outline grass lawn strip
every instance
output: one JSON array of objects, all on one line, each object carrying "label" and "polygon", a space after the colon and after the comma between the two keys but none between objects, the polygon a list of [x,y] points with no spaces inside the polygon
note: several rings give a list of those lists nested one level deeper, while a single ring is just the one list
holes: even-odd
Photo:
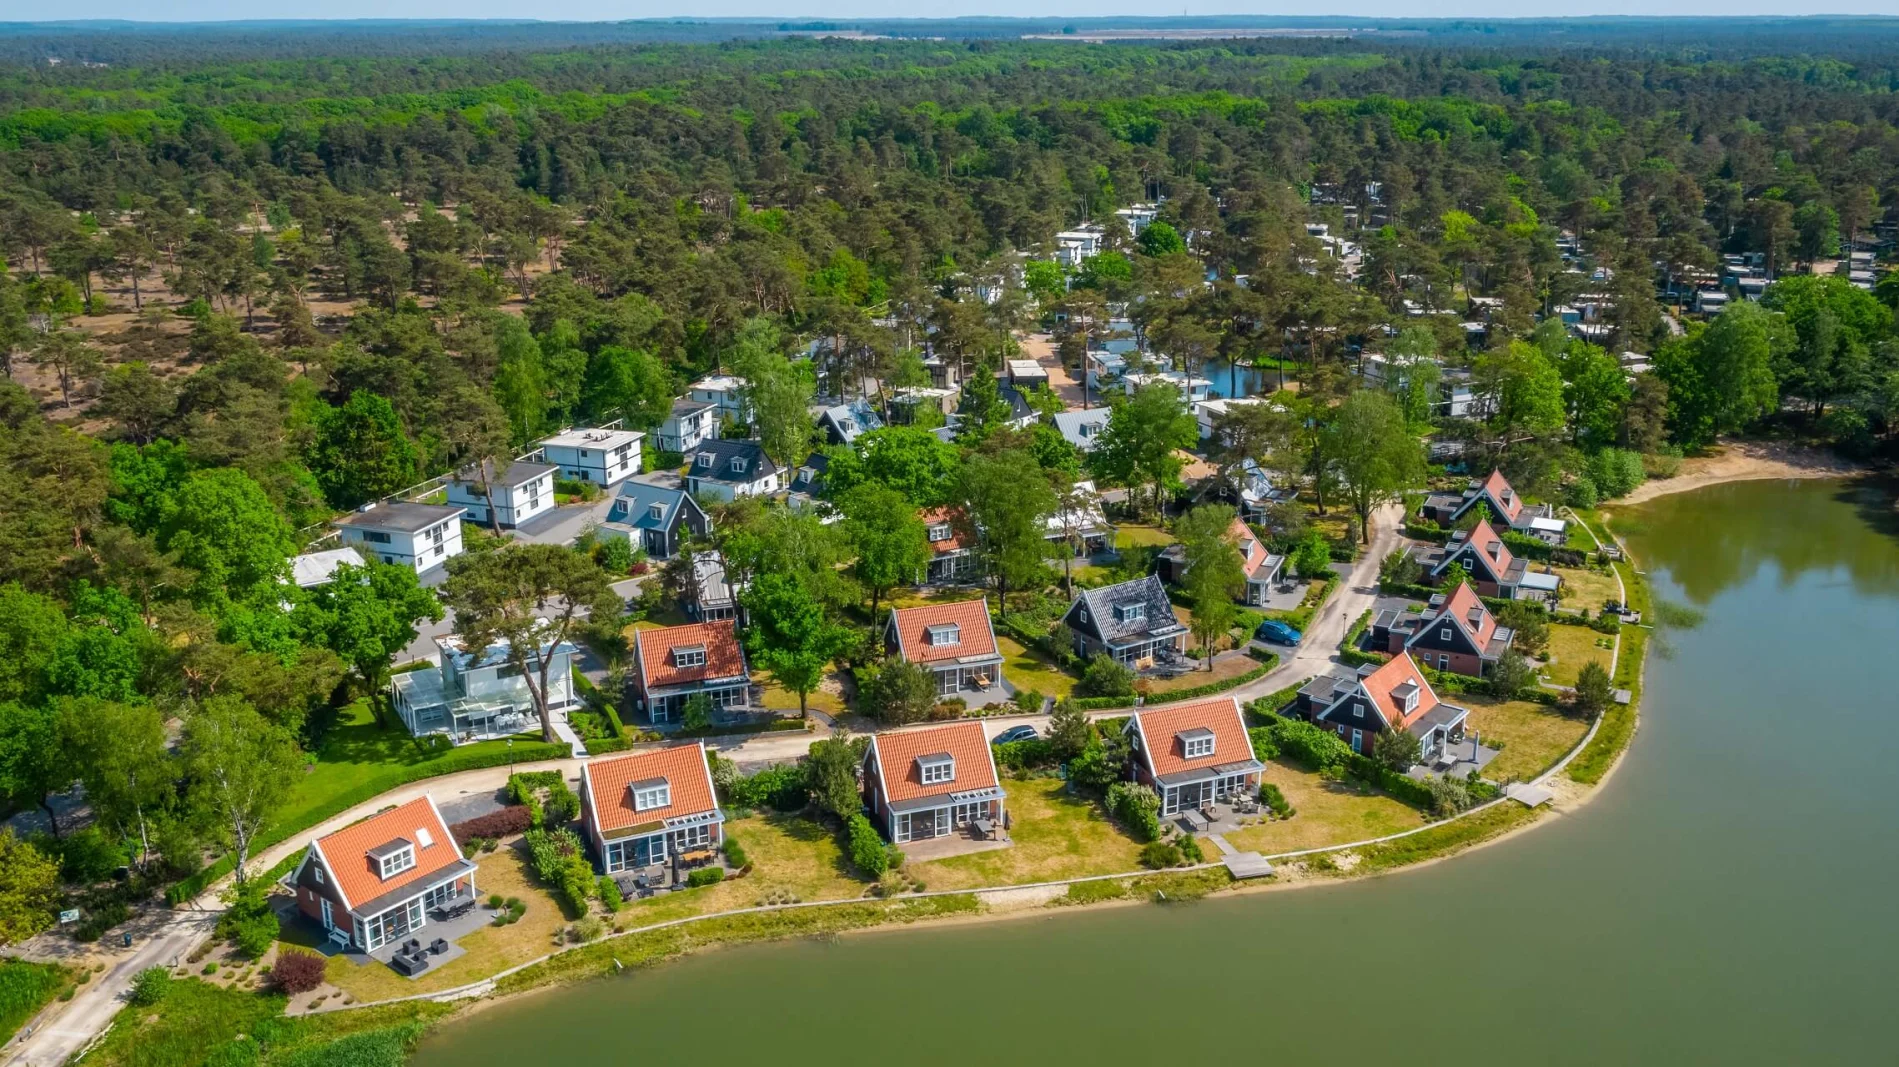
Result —
[{"label": "grass lawn strip", "polygon": [[1538,664],[1545,679],[1552,684],[1573,687],[1583,664],[1594,661],[1607,669],[1614,654],[1613,647],[1603,648],[1599,642],[1613,644],[1614,638],[1586,626],[1565,624],[1552,621],[1548,626],[1549,638],[1548,643],[1549,663]]},{"label": "grass lawn strip", "polygon": [[1586,568],[1554,567],[1553,571],[1563,579],[1563,603],[1569,607],[1586,608],[1592,615],[1601,611],[1606,600],[1621,600],[1621,590],[1613,575]]},{"label": "grass lawn strip", "polygon": [[30,962],[18,959],[0,960],[0,1033],[12,1035],[64,990],[72,985],[78,973],[60,964]]},{"label": "grass lawn strip", "polygon": [[[1645,626],[1624,626],[1621,632],[1621,648],[1613,678],[1614,685],[1631,693],[1629,704],[1612,704],[1604,714],[1591,741],[1564,770],[1567,776],[1578,783],[1593,785],[1601,780],[1627,745],[1635,729],[1642,691],[1643,673],[1650,630]],[[1626,587],[1629,606],[1648,619],[1653,617],[1652,595],[1646,579],[1628,561],[1626,557],[1613,565]],[[1588,518],[1596,535],[1606,543],[1613,543],[1606,523],[1592,514]]]},{"label": "grass lawn strip", "polygon": [[1478,733],[1482,743],[1495,747],[1496,742],[1503,742],[1499,756],[1486,767],[1483,776],[1493,781],[1528,781],[1542,774],[1575,746],[1587,732],[1588,724],[1582,719],[1564,715],[1554,707],[1531,701],[1501,701],[1464,693],[1455,700],[1471,712],[1465,729]]},{"label": "grass lawn strip", "polygon": [[1071,695],[1077,682],[1075,677],[1059,669],[1038,651],[1025,646],[1011,637],[997,633],[998,649],[1004,658],[1003,671],[1005,677],[1019,692],[1034,691],[1059,698]]},{"label": "grass lawn strip", "polygon": [[1223,835],[1239,851],[1257,851],[1264,855],[1317,848],[1370,839],[1417,828],[1423,821],[1422,814],[1404,803],[1351,783],[1326,781],[1317,774],[1303,770],[1286,760],[1269,761],[1264,780],[1279,787],[1296,813],[1289,819],[1263,823]]},{"label": "grass lawn strip", "polygon": [[931,889],[961,889],[1053,880],[1129,871],[1138,866],[1140,846],[1107,818],[1098,802],[1068,793],[1064,781],[1052,777],[1005,782],[1013,843],[1009,848],[906,865],[905,872]]}]

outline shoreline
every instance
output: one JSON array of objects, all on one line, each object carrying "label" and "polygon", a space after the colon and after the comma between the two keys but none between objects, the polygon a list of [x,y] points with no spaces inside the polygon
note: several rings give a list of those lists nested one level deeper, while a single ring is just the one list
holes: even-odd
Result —
[{"label": "shoreline", "polygon": [[1711,455],[1684,460],[1681,471],[1672,478],[1648,480],[1625,496],[1599,505],[1602,511],[1642,504],[1662,497],[1734,482],[1781,479],[1803,480],[1851,477],[1869,472],[1866,468],[1819,450],[1799,445],[1767,441],[1732,441],[1718,445],[1718,450]]}]

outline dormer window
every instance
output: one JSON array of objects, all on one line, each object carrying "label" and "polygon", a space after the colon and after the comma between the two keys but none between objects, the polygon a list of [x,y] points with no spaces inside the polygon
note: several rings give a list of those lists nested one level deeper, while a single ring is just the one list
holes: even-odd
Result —
[{"label": "dormer window", "polygon": [[1201,759],[1213,756],[1215,751],[1215,734],[1208,728],[1196,728],[1182,732],[1178,736],[1182,744],[1184,759]]},{"label": "dormer window", "polygon": [[1147,606],[1145,602],[1132,602],[1116,605],[1115,610],[1117,621],[1126,622],[1145,620],[1147,612]]},{"label": "dormer window", "polygon": [[414,847],[409,841],[399,838],[370,851],[369,855],[372,862],[376,864],[379,876],[384,881],[413,868],[416,864]]},{"label": "dormer window", "polygon": [[1499,558],[1501,543],[1493,540],[1486,545],[1486,550],[1491,559],[1495,560]]},{"label": "dormer window", "polygon": [[700,453],[696,458],[696,465],[700,467],[709,469],[712,465],[712,461],[713,457],[708,453]]},{"label": "dormer window", "polygon": [[731,461],[731,470],[735,473],[744,473],[747,469],[747,461],[741,457],[734,457]]},{"label": "dormer window", "polygon": [[660,503],[654,503],[649,506],[649,517],[654,520],[662,520],[664,516],[665,508],[664,504]]},{"label": "dormer window", "polygon": [[675,647],[672,651],[673,665],[677,668],[682,668],[704,666],[707,661],[707,650],[705,645]]},{"label": "dormer window", "polygon": [[926,639],[928,644],[932,646],[960,645],[960,624],[939,624],[926,627]]},{"label": "dormer window", "polygon": [[1391,693],[1392,699],[1398,706],[1403,714],[1408,715],[1416,711],[1419,702],[1421,689],[1416,680],[1408,680],[1393,689]]},{"label": "dormer window", "polygon": [[950,540],[952,536],[952,526],[947,523],[938,523],[930,526],[928,530],[928,540],[933,543],[938,543]]},{"label": "dormer window", "polygon": [[629,787],[632,794],[635,811],[641,812],[669,807],[671,803],[669,782],[664,778],[655,778],[632,783]]},{"label": "dormer window", "polygon": [[922,783],[926,785],[947,783],[954,780],[954,758],[947,752],[918,757],[918,764]]}]

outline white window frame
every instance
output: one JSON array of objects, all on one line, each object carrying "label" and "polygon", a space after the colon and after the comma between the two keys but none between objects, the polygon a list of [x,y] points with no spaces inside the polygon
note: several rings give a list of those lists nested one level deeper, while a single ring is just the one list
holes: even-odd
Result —
[{"label": "white window frame", "polygon": [[323,866],[319,865],[314,865],[312,869],[315,882],[319,885],[326,885],[326,877]]},{"label": "white window frame", "polygon": [[1197,759],[1211,757],[1215,750],[1215,737],[1195,737],[1186,739],[1184,745],[1186,759]]},{"label": "white window frame", "polygon": [[960,645],[960,625],[953,623],[932,625],[926,628],[927,643],[934,647]]},{"label": "white window frame", "polygon": [[331,902],[327,897],[320,898],[321,914],[323,925],[326,930],[334,929],[333,910]]},{"label": "white window frame", "polygon": [[928,539],[932,544],[950,540],[953,535],[951,524],[936,524],[929,527],[928,534]]},{"label": "white window frame", "polygon": [[379,867],[380,877],[385,880],[414,868],[416,863],[414,846],[406,846],[396,852],[379,858]]},{"label": "white window frame", "polygon": [[634,803],[636,811],[646,811],[670,807],[670,783],[663,783],[657,786],[634,790]]},{"label": "white window frame", "polygon": [[920,763],[920,774],[923,784],[927,785],[948,783],[954,781],[955,773],[955,762],[953,758],[948,760]]},{"label": "white window frame", "polygon": [[674,667],[681,668],[704,666],[707,662],[707,649],[703,647],[676,647],[672,650]]}]

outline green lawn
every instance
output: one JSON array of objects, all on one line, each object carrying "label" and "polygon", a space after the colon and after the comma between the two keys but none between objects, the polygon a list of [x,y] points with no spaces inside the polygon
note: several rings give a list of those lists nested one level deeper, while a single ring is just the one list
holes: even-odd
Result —
[{"label": "green lawn", "polygon": [[1599,612],[1607,599],[1621,600],[1621,589],[1613,574],[1605,574],[1592,569],[1556,567],[1552,570],[1563,578],[1563,587],[1560,593],[1564,606],[1587,609],[1592,614]]},{"label": "green lawn", "polygon": [[1590,661],[1599,662],[1606,670],[1612,657],[1612,649],[1602,646],[1613,642],[1614,638],[1600,633],[1586,626],[1565,624],[1552,622],[1549,626],[1549,663],[1538,665],[1546,680],[1555,685],[1569,686],[1574,684],[1582,665]]},{"label": "green lawn", "polygon": [[[1328,781],[1283,759],[1269,762],[1263,780],[1279,787],[1295,811],[1290,819],[1265,822],[1224,835],[1236,849],[1271,854],[1328,846],[1379,837],[1420,826],[1424,819],[1418,811],[1392,798],[1353,783]],[[1216,850],[1210,845],[1204,846],[1210,855]]]},{"label": "green lawn", "polygon": [[1116,538],[1117,548],[1125,548],[1168,545],[1174,543],[1176,538],[1165,530],[1152,526],[1129,524],[1117,527]]},{"label": "green lawn", "polygon": [[[297,780],[288,799],[275,814],[267,834],[279,839],[327,818],[346,807],[408,782],[477,766],[490,765],[490,758],[506,763],[507,743],[502,740],[480,742],[446,750],[426,746],[398,725],[387,729],[376,724],[368,699],[360,699],[343,709],[308,769]],[[518,735],[513,750],[523,760],[547,758],[538,734]]]},{"label": "green lawn", "polygon": [[1465,693],[1456,699],[1471,712],[1465,729],[1478,733],[1481,743],[1495,747],[1495,742],[1504,742],[1499,756],[1484,769],[1483,776],[1494,781],[1531,779],[1546,770],[1579,741],[1587,731],[1587,724],[1580,719],[1564,715],[1554,707],[1530,701],[1497,701]]},{"label": "green lawn", "polygon": [[0,1034],[11,1035],[71,983],[72,973],[58,964],[34,963],[16,959],[0,960]]},{"label": "green lawn", "polygon": [[1096,801],[1068,794],[1059,778],[1004,782],[1011,822],[1011,847],[907,865],[904,871],[931,890],[969,888],[1123,872],[1138,869],[1140,846],[1108,819]]},{"label": "green lawn", "polygon": [[1071,695],[1077,681],[1075,677],[1061,670],[1035,650],[1027,648],[1013,638],[999,633],[997,637],[999,649],[1005,659],[1003,670],[1006,679],[1020,692],[1031,690],[1059,698]]}]

